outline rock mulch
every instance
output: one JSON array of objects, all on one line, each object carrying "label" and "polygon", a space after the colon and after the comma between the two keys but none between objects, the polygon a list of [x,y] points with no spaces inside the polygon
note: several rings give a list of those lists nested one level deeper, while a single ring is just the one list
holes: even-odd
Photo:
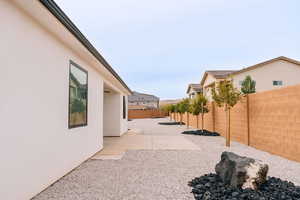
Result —
[{"label": "rock mulch", "polygon": [[[193,135],[187,135],[179,134],[187,127],[183,126],[162,126],[157,123],[170,121],[167,119],[135,119],[129,123],[129,128],[133,130],[143,130],[142,134],[155,136],[160,135],[164,137],[173,135],[177,137],[181,135],[201,148],[201,150],[157,150],[151,151],[147,150],[127,151],[121,160],[92,160],[84,163],[78,168],[67,175],[37,196],[33,200],[114,200],[120,199],[125,200],[164,200],[168,199],[177,200],[189,200],[194,199],[191,188],[186,184],[195,177],[210,173],[220,159],[220,154],[229,149],[225,147],[225,141],[223,137],[201,137]],[[233,141],[230,150],[241,155],[254,157],[267,162],[270,166],[269,175],[300,184],[300,164],[241,144]]]},{"label": "rock mulch", "polygon": [[197,135],[204,136],[220,136],[220,134],[216,132],[212,132],[204,129],[203,131],[201,130],[197,130],[185,131],[181,133],[183,134]]},{"label": "rock mulch", "polygon": [[185,123],[183,122],[160,122],[157,124],[162,125],[185,125]]},{"label": "rock mulch", "polygon": [[268,180],[263,184],[262,184],[258,190],[244,189],[231,187],[223,183],[220,177],[216,174],[211,173],[194,179],[187,184],[192,187],[192,192],[196,200],[258,200],[300,200],[300,187],[293,184],[293,183],[281,180],[281,179],[273,177],[268,177]]}]

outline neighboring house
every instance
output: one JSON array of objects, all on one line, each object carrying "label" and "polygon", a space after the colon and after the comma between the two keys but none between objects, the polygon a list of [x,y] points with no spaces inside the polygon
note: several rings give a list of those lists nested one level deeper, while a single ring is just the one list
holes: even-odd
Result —
[{"label": "neighboring house", "polygon": [[241,70],[231,71],[218,70],[214,71],[206,71],[200,83],[203,89],[205,95],[211,100],[211,89],[216,86],[217,83],[226,79],[232,80],[234,86],[240,90],[242,85],[243,80],[249,75],[256,83],[256,92],[261,92],[288,86],[293,85],[300,84],[300,62],[283,56],[276,58],[247,67]]},{"label": "neighboring house", "polygon": [[203,90],[203,94],[210,100],[212,100],[211,89],[215,87],[217,83],[224,80],[228,78],[228,74],[229,75],[235,71],[232,70],[215,70],[211,71],[207,71],[205,72],[203,77],[200,83],[200,86],[201,84]]},{"label": "neighboring house", "polygon": [[149,109],[151,109],[155,108],[155,109],[159,108],[159,98],[153,95],[141,93],[133,91],[132,96],[131,94],[128,98],[128,102],[129,108],[130,110],[130,106],[144,106]]},{"label": "neighboring house", "polygon": [[261,92],[288,86],[293,85],[300,84],[300,62],[286,57],[281,56],[273,59],[262,62],[235,72],[231,74],[234,86],[240,89],[242,82],[248,74],[256,83],[256,92]]},{"label": "neighboring house", "polygon": [[0,193],[2,199],[30,199],[103,148],[103,136],[119,136],[127,131],[127,98],[132,92],[113,69],[56,4],[51,0],[6,0],[0,2],[1,34],[2,39],[0,48],[1,62],[0,85],[1,97],[0,105],[1,137],[0,143],[1,151]]},{"label": "neighboring house", "polygon": [[198,94],[202,93],[202,89],[201,84],[189,84],[188,87],[187,92],[185,93],[187,93],[189,98],[191,99],[193,98]]}]

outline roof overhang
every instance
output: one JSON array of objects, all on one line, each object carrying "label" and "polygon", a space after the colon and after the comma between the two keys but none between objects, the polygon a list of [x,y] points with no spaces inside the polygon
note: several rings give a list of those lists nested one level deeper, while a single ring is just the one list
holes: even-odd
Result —
[{"label": "roof overhang", "polygon": [[114,85],[121,91],[129,95],[133,93],[131,90],[116,72],[96,49],[88,40],[68,17],[59,7],[53,0],[26,1],[22,0],[13,0],[14,3],[23,10],[29,15],[33,18],[44,28],[55,36],[62,43],[72,49],[78,56],[82,58],[94,68],[103,75],[105,83],[106,81]]},{"label": "roof overhang", "polygon": [[205,83],[206,77],[209,75],[207,74],[209,73],[205,72],[201,80],[200,84],[203,88],[204,81]]},{"label": "roof overhang", "polygon": [[288,62],[295,64],[300,66],[300,62],[296,60],[282,56],[278,57],[262,62],[245,68],[241,70],[237,71],[231,74],[234,75],[241,74],[241,73],[253,70],[271,63],[282,60]]}]

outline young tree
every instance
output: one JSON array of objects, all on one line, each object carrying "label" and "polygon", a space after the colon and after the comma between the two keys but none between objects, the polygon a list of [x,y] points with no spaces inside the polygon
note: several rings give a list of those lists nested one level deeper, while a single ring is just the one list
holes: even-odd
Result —
[{"label": "young tree", "polygon": [[212,89],[212,97],[213,99],[219,107],[223,107],[225,108],[226,116],[226,146],[230,146],[230,109],[236,105],[236,104],[240,99],[240,97],[241,93],[235,88],[230,80],[224,80],[217,85],[217,87]]},{"label": "young tree", "polygon": [[189,111],[190,101],[187,97],[186,99],[183,99],[180,103],[179,101],[178,108],[178,113],[180,113],[180,124],[182,124],[182,114],[184,114],[184,113]]},{"label": "young tree", "polygon": [[169,107],[169,111],[171,114],[171,116],[174,112],[175,114],[175,105],[174,104],[170,104]]},{"label": "young tree", "polygon": [[246,76],[244,80],[242,81],[242,85],[241,90],[243,94],[247,94],[254,93],[256,92],[255,86],[256,88],[256,82],[253,80],[252,80],[251,76],[247,75],[249,76]]},{"label": "young tree", "polygon": [[197,129],[198,127],[199,115],[201,112],[201,120],[202,118],[201,125],[201,129],[203,133],[204,125],[204,114],[209,112],[207,105],[207,98],[202,94],[198,94],[192,101],[192,102],[190,106],[190,112],[194,115],[196,115],[197,123]]},{"label": "young tree", "polygon": [[170,109],[171,104],[165,104],[167,105],[160,106],[160,108],[159,109],[164,112],[167,112],[170,118],[171,121],[171,116],[170,111],[171,107]]}]

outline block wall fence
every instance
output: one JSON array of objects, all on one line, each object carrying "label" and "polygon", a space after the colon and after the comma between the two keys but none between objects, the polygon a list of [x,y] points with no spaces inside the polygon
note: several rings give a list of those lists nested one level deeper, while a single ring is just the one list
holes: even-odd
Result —
[{"label": "block wall fence", "polygon": [[146,110],[128,110],[128,119],[134,119],[151,118],[155,118],[164,117],[168,116],[168,113],[162,111],[157,109],[148,109]]},{"label": "block wall fence", "polygon": [[[296,85],[270,91],[252,94],[242,98],[240,102],[231,109],[231,140],[239,142],[267,152],[281,156],[291,160],[300,162],[300,85]],[[226,119],[225,112],[223,107],[218,107],[213,102],[209,104],[209,113],[206,113],[204,117],[204,128],[210,131],[215,131],[221,134],[221,136],[225,137],[226,129]],[[195,128],[201,128],[201,115],[198,116],[198,127],[197,124],[197,117],[186,113],[183,116],[183,122]],[[174,120],[179,121],[180,119],[178,112],[170,115]]]}]

